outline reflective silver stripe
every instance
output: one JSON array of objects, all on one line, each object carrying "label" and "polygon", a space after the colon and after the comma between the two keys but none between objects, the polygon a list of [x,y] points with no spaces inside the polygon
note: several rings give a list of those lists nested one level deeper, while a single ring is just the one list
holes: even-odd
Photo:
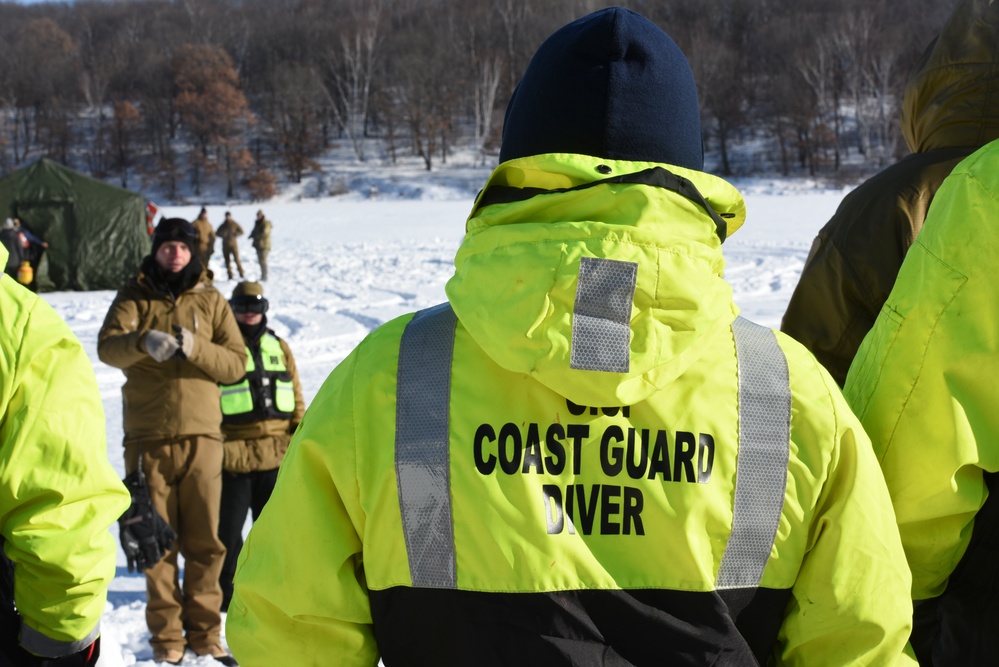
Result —
[{"label": "reflective silver stripe", "polygon": [[638,263],[588,257],[583,257],[580,261],[578,283],[574,307],[570,362],[572,369],[623,373],[628,372],[630,365],[630,318],[637,277]]},{"label": "reflective silver stripe", "polygon": [[52,658],[57,658],[70,655],[83,650],[95,641],[100,633],[100,623],[84,638],[73,642],[66,642],[53,639],[32,628],[22,621],[21,626],[21,644],[23,648],[37,655]]},{"label": "reflective silver stripe", "polygon": [[248,383],[246,386],[238,386],[222,390],[220,394],[222,396],[224,396],[242,393],[247,393],[250,391]]},{"label": "reflective silver stripe", "polygon": [[449,444],[449,412],[451,367],[456,317],[448,302],[416,313],[405,329],[400,342],[397,391],[395,462],[403,529],[413,587],[456,589],[455,552],[450,487]]},{"label": "reflective silver stripe", "polygon": [[[404,535],[413,587],[456,588],[456,567],[450,487],[449,443],[450,377],[456,319],[448,303],[418,312],[407,326],[401,339],[397,380],[396,469]],[[739,446],[732,531],[719,568],[716,588],[723,589],[758,586],[771,552],[783,506],[789,453],[791,400],[786,360],[772,330],[739,318],[732,324],[738,360],[739,390]]]},{"label": "reflective silver stripe", "polygon": [[771,553],[782,510],[786,486],[790,439],[791,400],[787,362],[773,331],[738,317],[732,324],[738,361],[739,395],[739,443],[734,508],[733,527],[718,571],[716,589],[726,589],[758,586]]}]

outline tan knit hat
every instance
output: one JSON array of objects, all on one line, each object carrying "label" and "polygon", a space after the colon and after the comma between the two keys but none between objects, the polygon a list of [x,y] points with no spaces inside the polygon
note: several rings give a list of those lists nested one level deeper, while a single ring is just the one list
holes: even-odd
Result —
[{"label": "tan knit hat", "polygon": [[233,300],[241,298],[263,298],[263,288],[258,282],[243,281],[238,283],[234,289],[231,297]]}]

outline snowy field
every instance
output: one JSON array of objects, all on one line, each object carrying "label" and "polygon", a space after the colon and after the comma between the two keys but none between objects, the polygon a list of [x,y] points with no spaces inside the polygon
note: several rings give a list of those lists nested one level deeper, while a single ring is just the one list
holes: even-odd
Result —
[{"label": "snowy field", "polygon": [[[287,190],[278,198],[261,205],[208,206],[209,219],[217,227],[227,209],[249,234],[257,210],[262,208],[273,223],[270,275],[264,291],[270,301],[269,326],[288,341],[296,357],[307,403],[314,396],[328,374],[368,332],[393,317],[441,302],[476,190],[484,182],[489,170],[470,168],[437,174],[431,179],[419,172],[376,182],[358,177],[348,183],[351,192],[340,197],[312,198],[305,187]],[[726,273],[744,317],[777,328],[815,234],[833,212],[847,190],[820,189],[809,183],[758,180],[734,182],[747,198],[747,223],[725,243]],[[106,414],[109,459],[116,470],[123,475],[121,408],[122,373],[97,360],[96,337],[114,291],[49,293],[44,296],[80,338],[94,365]],[[112,583],[103,622],[103,654],[99,665],[154,667],[144,618],[145,598],[144,577],[127,572],[125,556],[118,548],[118,575]],[[228,297],[238,280],[228,280],[219,252],[210,261],[217,287]],[[240,248],[247,279],[260,278],[254,251],[243,238]],[[162,214],[193,219],[201,205],[161,207]],[[189,651],[184,665],[218,666],[212,658],[197,658]]]}]

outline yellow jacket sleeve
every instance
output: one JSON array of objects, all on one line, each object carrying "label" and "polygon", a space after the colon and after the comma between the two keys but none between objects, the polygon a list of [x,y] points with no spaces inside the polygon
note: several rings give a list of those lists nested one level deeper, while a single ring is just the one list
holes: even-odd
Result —
[{"label": "yellow jacket sleeve", "polygon": [[912,608],[905,594],[911,583],[885,483],[867,436],[831,378],[815,361],[810,362],[824,382],[800,388],[796,396],[802,403],[801,412],[831,415],[827,420],[800,420],[795,435],[800,439],[824,440],[822,434],[811,429],[828,429],[833,447],[823,453],[829,457],[807,536],[806,554],[792,589],[792,596],[779,637],[780,652],[777,665],[916,665],[912,655],[898,653],[908,638]]},{"label": "yellow jacket sleeve", "polygon": [[961,162],[935,196],[923,229],[904,261],[896,285],[850,370],[844,392],[872,439],[892,497],[906,555],[913,574],[912,599],[919,600],[940,596],[970,541],[974,519],[988,495],[982,471],[999,472],[999,417],[990,381],[999,374],[999,317],[995,271],[992,258],[999,250],[999,237],[994,232],[996,198],[999,193],[999,144],[994,143]]},{"label": "yellow jacket sleeve", "polygon": [[34,654],[55,656],[81,649],[96,637],[108,586],[115,573],[115,543],[109,528],[129,505],[129,495],[107,460],[104,412],[91,362],[67,326],[46,303],[3,277],[0,287],[0,309],[2,313],[0,387],[0,528],[7,557],[15,563],[15,603],[23,618],[22,645]]},{"label": "yellow jacket sleeve", "polygon": [[[375,666],[378,662],[364,573],[359,532],[365,525],[357,497],[353,402],[350,394],[356,357],[352,353],[327,379],[292,441],[280,471],[275,491],[252,529],[240,555],[235,582],[235,592],[227,618],[227,642],[243,667],[266,666],[281,664],[310,665]],[[302,641],[287,642],[292,635],[302,637]]]}]

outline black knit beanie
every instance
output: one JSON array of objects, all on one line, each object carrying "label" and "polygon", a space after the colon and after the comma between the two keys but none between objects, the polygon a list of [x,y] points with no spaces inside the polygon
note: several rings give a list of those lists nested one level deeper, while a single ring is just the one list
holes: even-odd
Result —
[{"label": "black knit beanie", "polygon": [[180,241],[185,243],[194,255],[197,245],[197,236],[193,225],[184,218],[165,218],[158,223],[153,233],[151,255],[155,256],[156,252],[163,243],[169,241]]},{"label": "black knit beanie", "polygon": [[693,74],[683,53],[667,34],[641,15],[618,6],[594,12],[559,29],[542,44],[532,59],[507,108],[499,161],[546,153],[575,153],[604,158],[665,163],[702,171],[703,155],[700,127],[700,114]]}]

